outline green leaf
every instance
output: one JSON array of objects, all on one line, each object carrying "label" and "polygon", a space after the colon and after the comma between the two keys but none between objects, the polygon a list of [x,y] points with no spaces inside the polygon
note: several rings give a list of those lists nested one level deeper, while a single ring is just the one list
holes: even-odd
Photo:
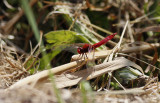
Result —
[{"label": "green leaf", "polygon": [[47,43],[52,44],[54,45],[52,46],[55,46],[65,44],[69,44],[83,42],[88,42],[88,40],[82,36],[75,32],[67,30],[61,30],[57,31],[53,31],[46,34],[45,35],[45,36]]},{"label": "green leaf", "polygon": [[[54,46],[54,49],[50,52],[43,56],[40,61],[40,65],[39,68],[41,69],[46,68],[50,61],[63,50],[68,46],[65,46],[65,44],[69,44],[83,42],[88,42],[87,39],[86,39],[82,36],[75,32],[67,30],[60,30],[58,31],[52,31],[46,34],[45,35],[46,40],[48,44],[44,47],[47,49],[52,49]],[[48,61],[47,63],[45,63],[47,56],[49,60]]]},{"label": "green leaf", "polygon": [[[87,27],[87,26],[80,22],[76,22],[79,20],[76,20],[74,24],[72,30],[76,31],[78,33],[83,34],[85,35],[81,35],[84,37],[88,40],[90,44],[93,44],[99,42],[99,41],[90,31],[86,29]],[[72,23],[75,21],[72,20],[74,20],[72,16],[65,14],[67,15],[63,15],[63,17],[66,21],[69,26],[73,24]],[[97,50],[100,50],[106,47],[102,45],[101,47],[97,48]]]}]

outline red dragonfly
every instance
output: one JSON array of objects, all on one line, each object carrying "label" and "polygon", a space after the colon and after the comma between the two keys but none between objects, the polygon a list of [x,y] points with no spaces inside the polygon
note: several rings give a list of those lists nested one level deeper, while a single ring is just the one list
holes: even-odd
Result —
[{"label": "red dragonfly", "polygon": [[86,57],[87,57],[86,53],[92,50],[94,50],[98,47],[99,47],[104,44],[106,43],[114,37],[117,33],[113,33],[113,34],[108,36],[104,39],[99,42],[92,45],[90,44],[84,44],[83,47],[79,47],[78,46],[77,51],[81,56],[82,54],[82,58],[85,53]]}]

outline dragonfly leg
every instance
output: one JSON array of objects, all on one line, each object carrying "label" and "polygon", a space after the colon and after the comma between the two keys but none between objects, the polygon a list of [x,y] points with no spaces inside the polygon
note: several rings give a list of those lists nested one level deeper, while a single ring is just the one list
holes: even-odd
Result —
[{"label": "dragonfly leg", "polygon": [[79,59],[77,60],[81,59],[81,53],[77,59]]},{"label": "dragonfly leg", "polygon": [[[86,53],[83,53],[86,55],[83,57],[86,57],[87,60],[88,58],[88,57]],[[84,58],[84,59],[85,59],[85,58]]]},{"label": "dragonfly leg", "polygon": [[83,56],[85,60],[84,52],[83,54],[82,52],[82,55],[81,53],[77,59],[80,60],[78,59],[83,59]]}]

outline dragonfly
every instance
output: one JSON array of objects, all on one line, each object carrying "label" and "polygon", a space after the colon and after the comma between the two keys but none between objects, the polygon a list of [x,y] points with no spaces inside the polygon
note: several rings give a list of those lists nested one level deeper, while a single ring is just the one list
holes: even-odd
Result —
[{"label": "dragonfly", "polygon": [[[77,47],[77,51],[79,55],[80,54],[78,58],[76,59],[82,59],[84,56],[84,60],[86,57],[87,59],[86,58],[87,61],[86,61],[76,68],[72,69],[71,72],[74,72],[85,64],[88,64],[86,65],[88,69],[89,68],[93,66],[94,64],[95,66],[94,57],[94,50],[102,45],[106,43],[113,38],[114,38],[114,36],[118,33],[113,33],[113,34],[108,36],[104,39],[99,42],[92,45],[87,43],[83,44],[83,46],[81,47]],[[90,55],[92,59],[89,61],[87,60],[88,58],[87,54],[87,52],[89,56]],[[92,52],[93,51],[93,55],[89,52]],[[88,63],[85,63],[86,62]]]},{"label": "dragonfly", "polygon": [[82,46],[83,47],[78,47],[77,50],[78,54],[80,54],[79,58],[82,54],[82,58],[84,54],[88,59],[86,52],[87,53],[93,50],[94,50],[102,45],[106,43],[114,37],[117,33],[113,33],[113,34],[108,36],[104,39],[99,42],[92,45],[91,44],[87,44],[87,43]]}]

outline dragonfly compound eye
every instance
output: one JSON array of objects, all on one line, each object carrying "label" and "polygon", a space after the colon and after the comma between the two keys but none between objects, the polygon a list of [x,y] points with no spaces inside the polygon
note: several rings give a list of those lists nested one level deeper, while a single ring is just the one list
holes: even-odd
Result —
[{"label": "dragonfly compound eye", "polygon": [[81,54],[83,53],[83,51],[81,47],[80,46],[77,50],[78,53]]}]

